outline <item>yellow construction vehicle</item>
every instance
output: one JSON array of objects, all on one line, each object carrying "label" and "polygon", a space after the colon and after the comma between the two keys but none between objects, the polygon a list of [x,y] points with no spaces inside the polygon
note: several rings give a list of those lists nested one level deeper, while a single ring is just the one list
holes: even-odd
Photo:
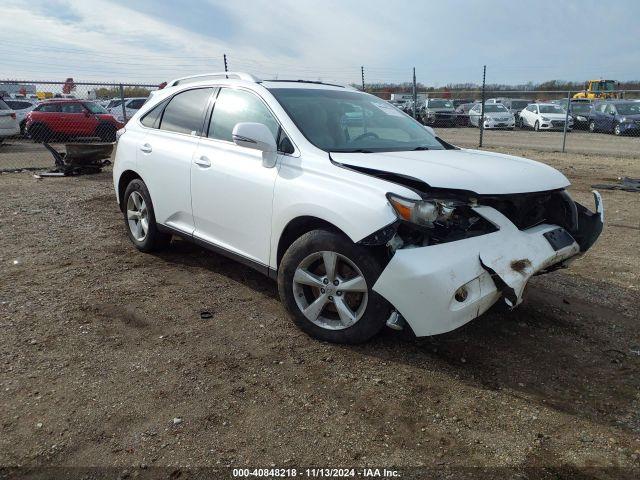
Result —
[{"label": "yellow construction vehicle", "polygon": [[586,82],[584,91],[576,93],[573,97],[575,99],[596,99],[617,98],[621,97],[618,91],[618,82],[614,80],[590,80]]}]

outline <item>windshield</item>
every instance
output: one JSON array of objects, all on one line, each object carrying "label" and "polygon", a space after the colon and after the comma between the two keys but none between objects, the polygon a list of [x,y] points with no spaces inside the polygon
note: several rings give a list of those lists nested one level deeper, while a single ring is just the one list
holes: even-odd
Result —
[{"label": "windshield", "polygon": [[560,114],[565,113],[565,111],[561,106],[557,105],[550,105],[540,104],[539,107],[540,113],[556,114]]},{"label": "windshield", "polygon": [[84,104],[87,109],[92,113],[97,114],[102,114],[109,113],[102,106],[97,103],[93,102],[88,102]]},{"label": "windshield", "polygon": [[511,108],[514,109],[522,109],[529,105],[530,102],[526,100],[512,100],[511,103]]},{"label": "windshield", "polygon": [[270,88],[271,92],[306,138],[313,144],[322,150],[336,152],[380,152],[431,149],[444,149],[443,145],[419,123],[387,102],[372,95],[357,92],[341,90],[290,88]]},{"label": "windshield", "polygon": [[439,100],[433,99],[435,100],[429,100],[428,103],[428,107],[431,108],[453,108],[453,104],[451,101],[445,100]]},{"label": "windshield", "polygon": [[630,102],[628,103],[621,103],[615,104],[616,111],[620,115],[640,115],[640,103],[636,102]]},{"label": "windshield", "polygon": [[119,106],[122,102],[122,100],[111,100],[107,105],[106,109],[107,108],[113,108]]},{"label": "windshield", "polygon": [[485,113],[506,112],[508,112],[507,108],[504,105],[500,104],[485,104]]},{"label": "windshield", "polygon": [[571,106],[571,112],[579,114],[584,113],[589,113],[591,108],[590,104],[586,103],[572,103]]}]

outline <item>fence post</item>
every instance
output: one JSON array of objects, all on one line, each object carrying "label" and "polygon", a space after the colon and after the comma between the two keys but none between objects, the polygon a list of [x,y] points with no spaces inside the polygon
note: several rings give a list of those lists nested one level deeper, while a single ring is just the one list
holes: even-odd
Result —
[{"label": "fence post", "polygon": [[361,70],[362,86],[362,90],[364,93],[365,89],[365,83],[364,72],[364,68],[365,67],[361,66]]},{"label": "fence post", "polygon": [[562,149],[562,153],[565,153],[566,139],[566,138],[568,127],[569,111],[570,107],[571,95],[570,97],[571,93],[570,90],[567,94],[567,99],[566,112],[565,119],[563,136]]},{"label": "fence post", "polygon": [[226,54],[223,54],[224,67],[224,71],[227,72],[228,72],[228,67],[227,58]]},{"label": "fence post", "polygon": [[125,105],[124,88],[122,84],[119,85],[119,90],[121,102],[121,108],[122,110],[124,123],[127,123],[126,109]]},{"label": "fence post", "polygon": [[413,116],[415,120],[417,117],[416,109],[417,101],[417,89],[416,80],[415,67],[413,67],[413,80],[412,87],[413,107]]},{"label": "fence post", "polygon": [[483,66],[483,76],[482,89],[481,102],[482,100],[481,107],[481,114],[479,128],[480,126],[479,147],[480,149],[483,145],[484,120],[485,108],[485,97],[486,75],[486,65]]}]

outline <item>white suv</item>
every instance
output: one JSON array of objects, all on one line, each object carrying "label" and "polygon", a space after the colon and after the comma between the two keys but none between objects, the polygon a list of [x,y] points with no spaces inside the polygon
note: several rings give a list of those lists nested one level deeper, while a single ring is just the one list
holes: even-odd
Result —
[{"label": "white suv", "polygon": [[433,132],[382,99],[349,88],[305,81],[261,81],[247,74],[221,73],[178,79],[154,95],[120,132],[113,172],[114,184],[129,237],[139,250],[147,252],[167,246],[174,234],[250,265],[277,280],[282,302],[299,328],[322,340],[347,343],[365,342],[387,325],[397,329],[408,325],[418,337],[451,331],[477,317],[502,298],[511,308],[519,304],[529,277],[565,266],[568,260],[584,253],[597,239],[603,227],[603,207],[595,191],[596,214],[573,201],[565,189],[570,184],[562,174],[547,165],[512,156],[457,148],[436,137]]}]

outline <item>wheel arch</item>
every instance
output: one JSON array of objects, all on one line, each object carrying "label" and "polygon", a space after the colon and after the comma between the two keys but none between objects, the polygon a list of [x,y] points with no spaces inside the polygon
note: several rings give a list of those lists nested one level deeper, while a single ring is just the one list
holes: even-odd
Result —
[{"label": "wheel arch", "polygon": [[282,258],[287,250],[295,240],[312,230],[326,230],[339,233],[349,237],[343,230],[327,220],[315,216],[305,215],[291,219],[284,228],[280,234],[277,244],[276,261],[276,267],[279,267]]},{"label": "wheel arch", "polygon": [[126,189],[130,182],[135,179],[139,179],[144,181],[138,173],[133,170],[124,170],[121,174],[118,180],[118,198],[120,209],[124,212],[124,204],[122,200]]}]

